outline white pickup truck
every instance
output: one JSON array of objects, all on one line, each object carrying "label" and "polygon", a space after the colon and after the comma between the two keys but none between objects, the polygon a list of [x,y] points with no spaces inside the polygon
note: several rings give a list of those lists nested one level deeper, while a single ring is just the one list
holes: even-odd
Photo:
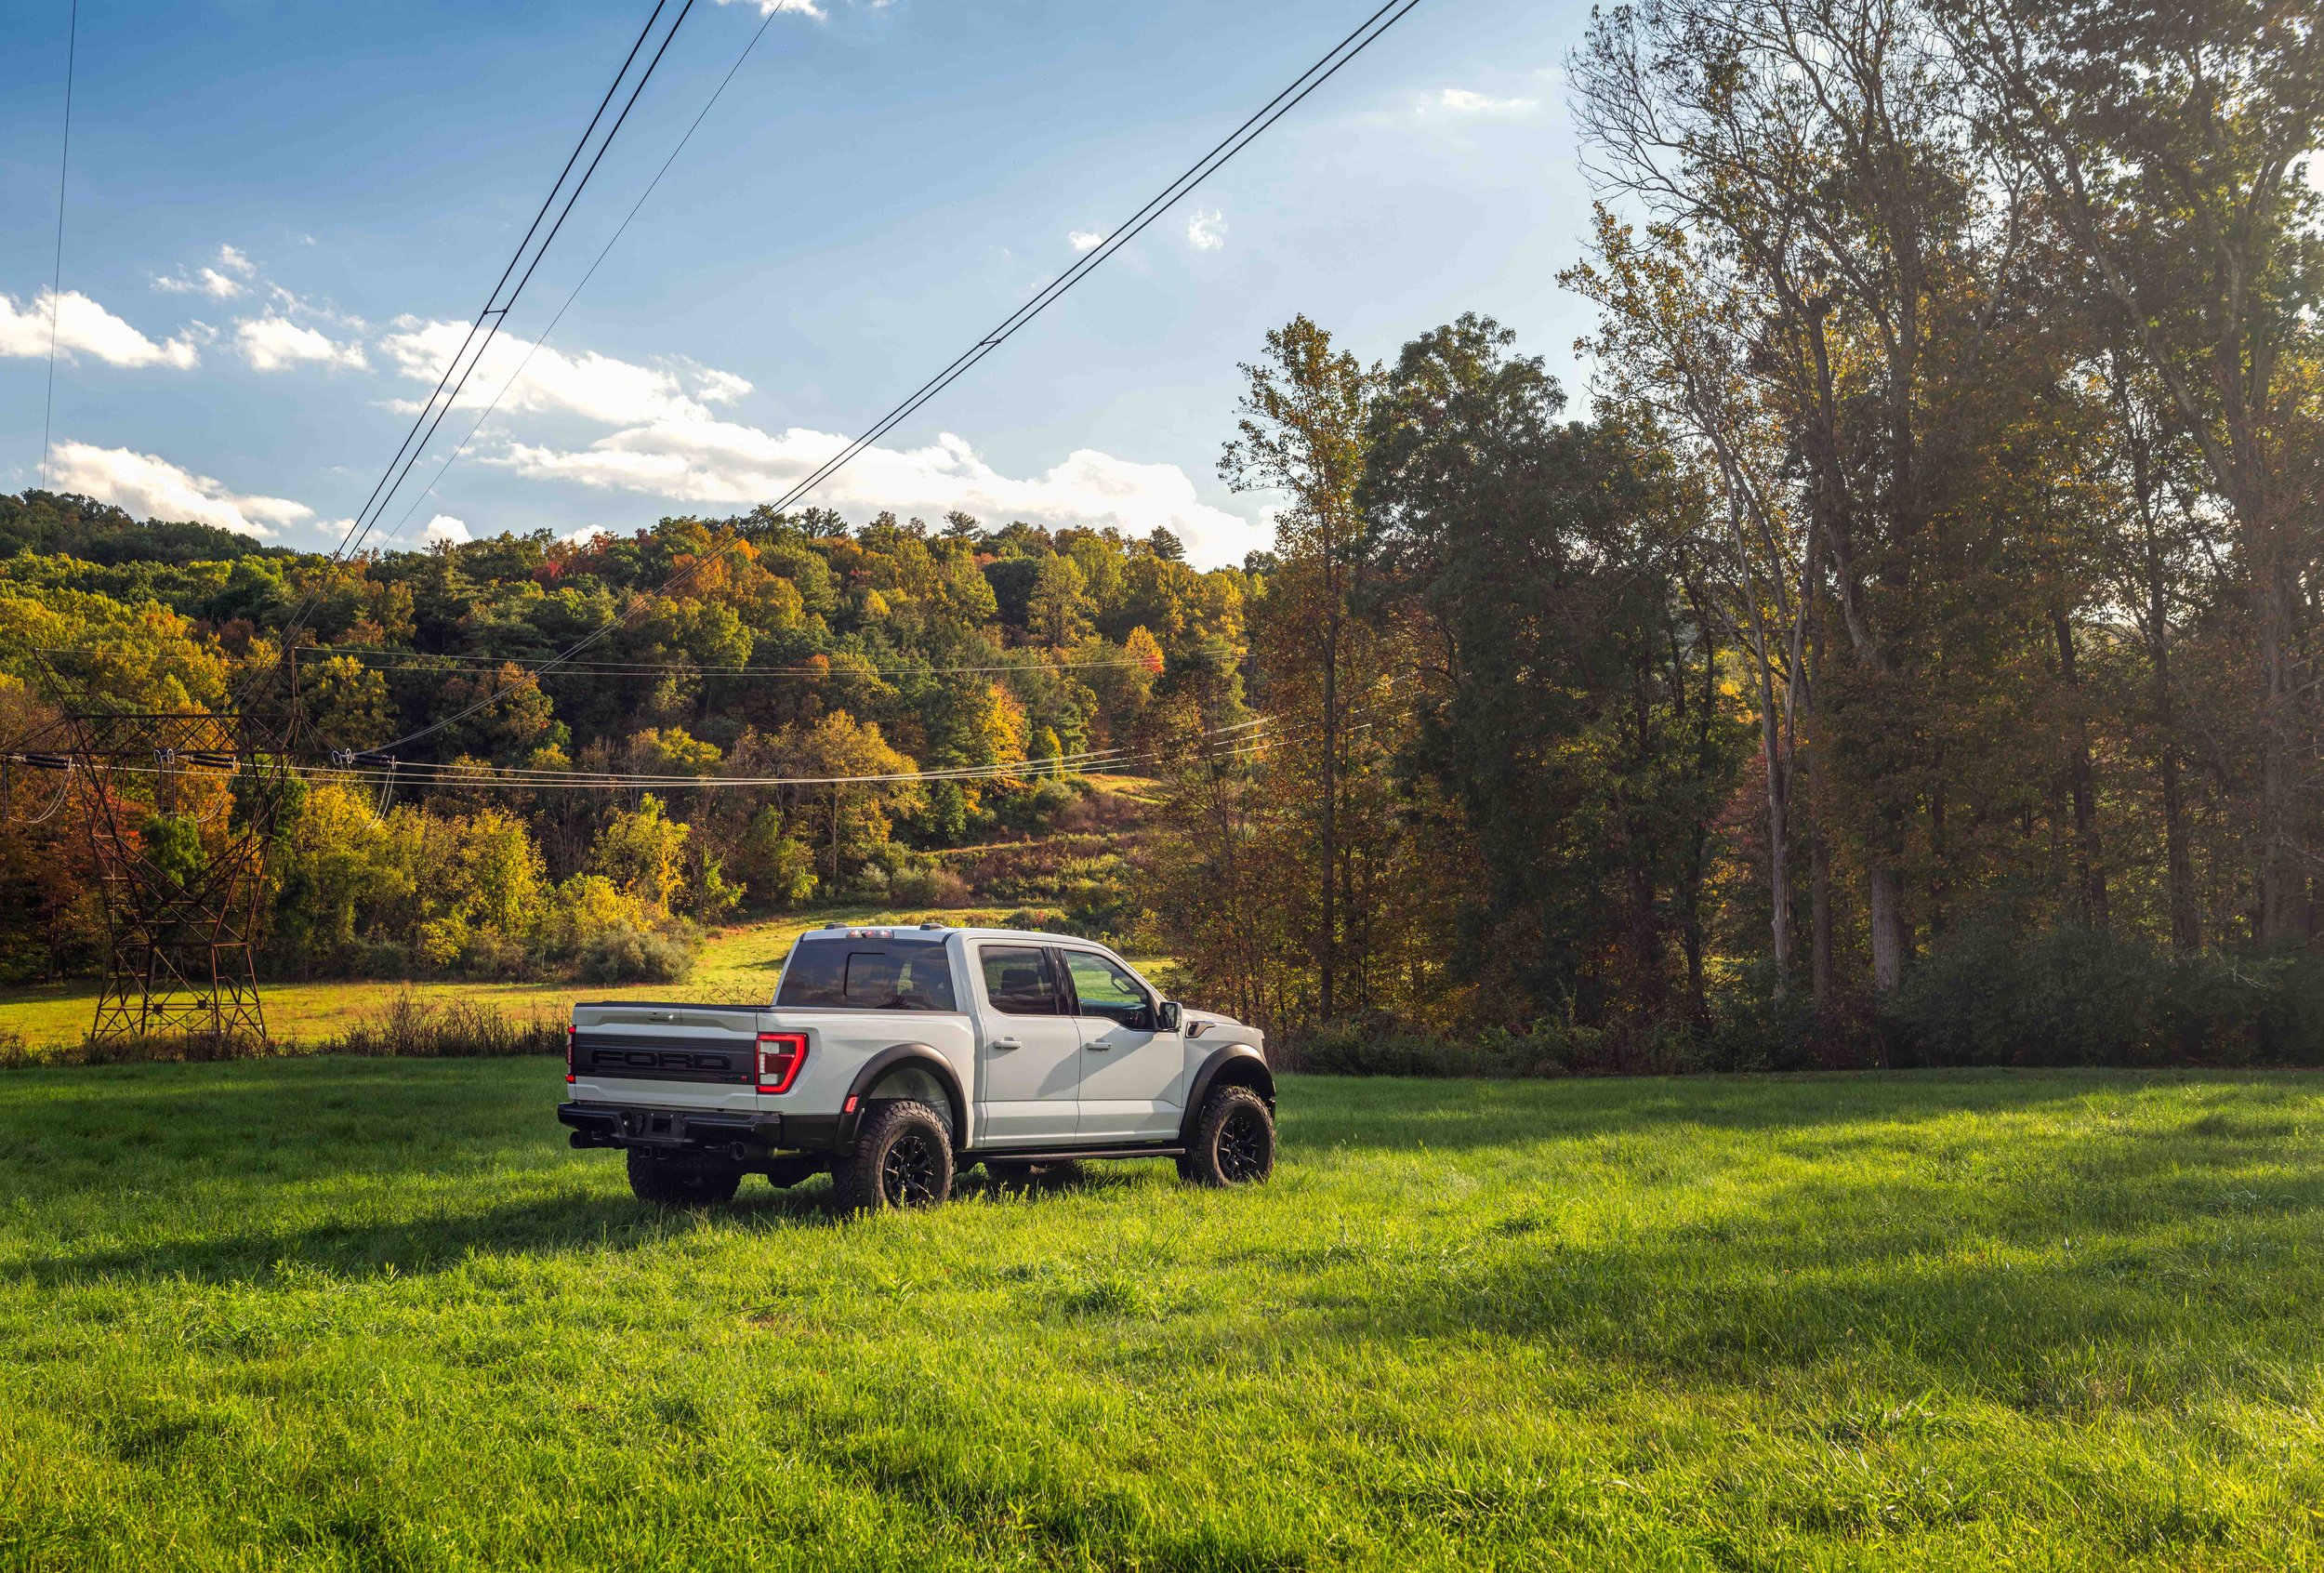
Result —
[{"label": "white pickup truck", "polygon": [[841,1207],[851,1210],[941,1203],[959,1170],[980,1162],[996,1180],[1021,1181],[1047,1167],[1086,1158],[1175,1157],[1182,1179],[1216,1185],[1263,1182],[1274,1165],[1274,1081],[1257,1029],[1166,999],[1105,946],[1052,933],[923,926],[811,930],[793,947],[770,1006],[614,1001],[576,1004],[568,1035],[567,1099],[558,1110],[575,1147],[622,1147],[635,1195],[656,1205],[700,1206],[730,1201],[746,1173],[759,1172],[783,1187],[828,1169]]}]

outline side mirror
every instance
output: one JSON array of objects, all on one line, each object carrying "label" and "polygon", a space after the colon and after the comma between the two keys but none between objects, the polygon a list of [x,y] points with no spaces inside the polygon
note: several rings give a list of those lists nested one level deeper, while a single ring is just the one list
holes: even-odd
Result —
[{"label": "side mirror", "polygon": [[1160,1003],[1156,1010],[1157,1031],[1175,1032],[1181,1029],[1182,1022],[1182,1009],[1179,1002],[1167,1000]]}]

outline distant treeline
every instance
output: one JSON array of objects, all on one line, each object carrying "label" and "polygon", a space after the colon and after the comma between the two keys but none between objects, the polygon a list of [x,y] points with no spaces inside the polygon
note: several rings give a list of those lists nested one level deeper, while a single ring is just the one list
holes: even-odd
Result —
[{"label": "distant treeline", "polygon": [[[282,641],[294,628],[301,745],[308,763],[376,748],[491,698],[469,717],[396,749],[396,786],[312,778],[293,797],[271,864],[266,958],[278,975],[676,975],[685,969],[700,922],[827,897],[930,905],[964,893],[934,853],[1047,827],[1088,792],[1065,763],[1089,755],[1141,769],[1162,739],[1250,720],[1239,696],[1245,609],[1265,565],[1195,572],[1172,536],[984,526],[957,513],[935,527],[883,515],[855,529],[829,512],[665,521],[649,530],[571,541],[541,533],[330,562],[196,524],[138,522],[91,499],[33,492],[0,499],[0,732],[12,737],[48,711],[42,660],[83,703],[152,709],[224,708],[233,697],[288,715]],[[17,981],[87,972],[102,962],[103,919],[85,839],[70,814],[37,822],[54,781],[19,771],[0,861],[0,975]],[[188,800],[159,814],[145,801],[147,850],[193,877],[230,829],[231,816]],[[429,765],[614,772],[672,779],[667,790],[523,790],[415,769]],[[887,776],[963,768],[989,773],[972,780],[711,790],[682,783],[702,776]],[[524,668],[601,629],[586,660],[527,683]],[[1124,914],[1119,881],[1084,893],[1093,914]],[[638,615],[636,595],[677,581]]]}]

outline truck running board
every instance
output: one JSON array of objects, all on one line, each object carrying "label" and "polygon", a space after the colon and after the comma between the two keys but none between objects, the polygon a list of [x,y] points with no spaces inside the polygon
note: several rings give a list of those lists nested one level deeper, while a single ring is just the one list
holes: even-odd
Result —
[{"label": "truck running board", "polygon": [[1002,1161],[1006,1162],[1053,1163],[1081,1159],[1103,1159],[1183,1157],[1187,1149],[1181,1143],[1155,1145],[1143,1144],[1028,1149],[1006,1148],[970,1149],[961,1155],[965,1162]]}]

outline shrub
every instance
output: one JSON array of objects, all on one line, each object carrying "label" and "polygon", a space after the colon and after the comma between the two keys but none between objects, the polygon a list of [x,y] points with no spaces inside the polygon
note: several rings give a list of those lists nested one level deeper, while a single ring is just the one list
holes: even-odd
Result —
[{"label": "shrub", "polygon": [[1440,1077],[1538,1077],[1606,1068],[1609,1042],[1599,1029],[1548,1020],[1522,1033],[1491,1027],[1469,1039],[1448,1038],[1375,1014],[1312,1029],[1294,1038],[1288,1058],[1295,1069],[1315,1074]]},{"label": "shrub", "polygon": [[701,942],[700,931],[691,922],[656,910],[614,885],[606,876],[576,875],[557,888],[555,904],[538,940],[542,958],[567,966],[576,977],[591,982],[671,982],[689,975]]},{"label": "shrub", "polygon": [[1086,784],[1050,776],[1023,791],[1010,794],[995,804],[994,813],[1000,824],[1011,830],[1033,836],[1046,834],[1065,813],[1077,803],[1088,789]]},{"label": "shrub", "polygon": [[1819,1023],[1805,980],[1794,979],[1789,988],[1777,990],[1776,971],[1770,963],[1759,962],[1742,971],[1714,994],[1711,1003],[1711,1024],[1702,1053],[1706,1068],[1721,1071],[1794,1071],[1861,1063],[1861,1056],[1851,1052],[1850,1036],[1841,1023]]},{"label": "shrub", "polygon": [[892,900],[900,905],[957,908],[968,905],[971,898],[968,884],[961,877],[931,859],[905,868],[889,878],[889,892]]},{"label": "shrub", "polygon": [[690,974],[695,958],[692,936],[640,928],[625,921],[592,932],[581,943],[574,966],[580,979],[594,983],[659,983],[681,981]]},{"label": "shrub", "polygon": [[1009,913],[996,926],[1003,928],[1029,932],[1064,932],[1062,919],[1056,912],[1042,908],[1021,907]]},{"label": "shrub", "polygon": [[2088,1065],[2313,1064],[2324,1059],[2324,961],[2309,957],[2239,958],[2217,953],[2175,957],[2121,936],[2069,926],[2018,939],[1989,926],[1962,931],[1912,969],[1882,1014],[1899,1063],[1942,1065],[2009,1064]]}]

